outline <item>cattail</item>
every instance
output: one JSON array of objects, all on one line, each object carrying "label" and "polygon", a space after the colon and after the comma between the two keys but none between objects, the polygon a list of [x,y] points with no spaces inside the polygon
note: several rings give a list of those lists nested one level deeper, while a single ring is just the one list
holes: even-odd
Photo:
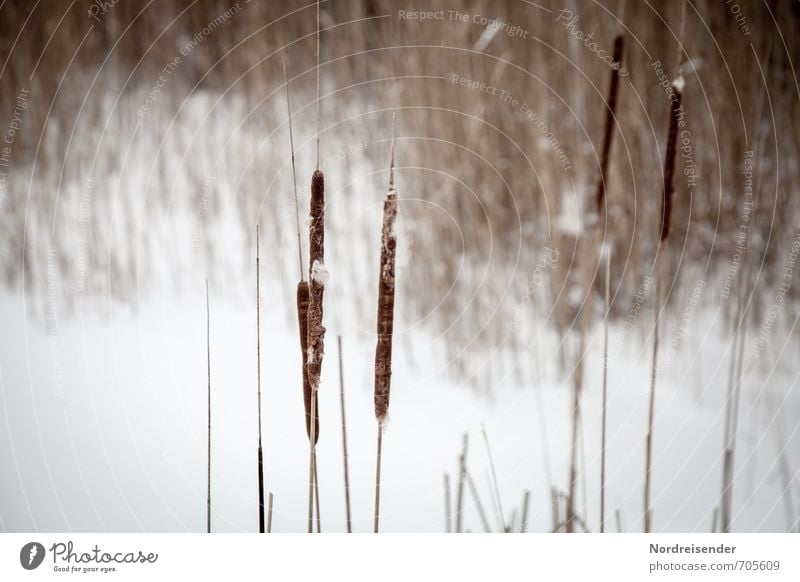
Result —
[{"label": "cattail", "polygon": [[310,430],[308,517],[308,533],[313,531],[313,510],[316,491],[317,519],[317,530],[320,531],[319,499],[316,460],[317,427],[318,423],[317,394],[319,389],[324,348],[323,306],[324,288],[327,281],[327,273],[324,261],[324,245],[325,207],[324,176],[319,167],[320,135],[320,86],[319,82],[320,38],[319,0],[317,4],[316,60],[317,86],[317,159],[316,170],[312,173],[310,209],[309,244],[309,298],[307,314],[305,365],[310,392],[310,415],[308,423]]},{"label": "cattail", "polygon": [[375,534],[379,528],[380,478],[382,438],[383,426],[388,411],[390,390],[395,291],[395,271],[396,237],[395,224],[397,212],[397,194],[394,187],[394,142],[395,116],[393,116],[388,192],[384,202],[381,243],[377,320],[377,340],[375,360],[374,404],[378,427],[374,527]]},{"label": "cattail", "polygon": [[683,114],[681,105],[684,80],[682,74],[672,84],[672,94],[670,98],[670,111],[669,126],[663,177],[663,190],[661,216],[661,228],[660,241],[665,243],[671,230],[671,220],[674,186],[674,178],[676,158],[678,126]]},{"label": "cattail", "polygon": [[[297,288],[296,300],[299,328],[299,332],[302,361],[302,372],[303,394],[305,413],[305,424],[308,437],[311,438],[311,400],[312,392],[308,377],[308,373],[305,363],[305,357],[308,351],[307,333],[308,325],[309,287],[308,282],[303,280],[298,283]],[[315,440],[315,444],[319,437],[319,418],[318,411],[315,411],[315,425],[314,430]]]},{"label": "cattail", "polygon": [[263,461],[262,438],[261,392],[261,375],[260,334],[260,246],[259,227],[257,223],[256,228],[256,276],[257,330],[257,400],[258,422],[258,445],[257,449],[258,463],[257,467],[258,473],[259,519],[259,533],[265,533],[264,480]]},{"label": "cattail", "polygon": [[624,39],[623,35],[618,35],[614,40],[612,71],[607,102],[607,107],[600,167],[601,171],[596,193],[596,204],[598,213],[602,211],[605,199],[607,177],[613,133],[613,127],[618,97],[618,91]]},{"label": "cattail", "polygon": [[207,326],[207,392],[208,412],[207,435],[207,533],[211,532],[211,381],[210,336],[210,315],[209,302],[208,281],[206,278],[206,304]]},{"label": "cattail", "polygon": [[574,388],[574,395],[572,415],[572,429],[570,473],[566,512],[567,512],[566,527],[567,532],[574,531],[576,512],[575,508],[578,483],[578,461],[577,457],[580,419],[580,408],[585,355],[588,331],[592,309],[593,270],[602,238],[599,219],[605,208],[610,156],[614,133],[613,127],[618,99],[619,81],[624,41],[624,37],[620,34],[614,39],[613,60],[607,105],[601,159],[601,164],[595,198],[597,216],[598,220],[587,221],[593,226],[593,232],[588,235],[594,238],[594,244],[587,248],[588,260],[583,260],[578,269],[580,280],[586,292],[585,301],[580,314],[580,341],[578,357],[573,376]]},{"label": "cattail", "polygon": [[655,411],[655,395],[657,380],[657,363],[659,344],[659,332],[662,303],[662,265],[661,256],[664,252],[671,229],[672,200],[674,189],[674,177],[678,127],[683,115],[681,104],[684,81],[682,73],[672,82],[672,91],[670,97],[670,115],[664,166],[659,245],[656,252],[656,285],[653,336],[653,344],[648,415],[648,426],[646,438],[646,450],[643,504],[645,533],[652,532],[652,508],[650,502],[652,471],[653,430]]}]

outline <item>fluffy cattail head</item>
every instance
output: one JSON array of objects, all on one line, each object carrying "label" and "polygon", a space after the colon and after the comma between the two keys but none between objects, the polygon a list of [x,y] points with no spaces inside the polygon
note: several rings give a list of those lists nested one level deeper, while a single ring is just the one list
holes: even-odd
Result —
[{"label": "fluffy cattail head", "polygon": [[664,167],[662,197],[660,242],[666,241],[671,231],[671,219],[674,189],[674,177],[676,160],[677,140],[678,129],[683,117],[682,102],[682,95],[684,83],[683,75],[681,75],[672,82],[672,92],[670,98],[670,112],[669,125]]}]

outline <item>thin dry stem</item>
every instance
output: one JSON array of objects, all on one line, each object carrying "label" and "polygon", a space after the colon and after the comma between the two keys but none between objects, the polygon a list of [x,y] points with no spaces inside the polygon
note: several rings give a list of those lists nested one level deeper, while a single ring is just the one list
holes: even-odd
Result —
[{"label": "thin dry stem", "polygon": [[211,386],[210,331],[210,315],[209,302],[208,279],[205,280],[206,292],[207,337],[207,369],[208,391],[208,408],[207,457],[207,533],[211,532]]},{"label": "thin dry stem", "polygon": [[340,396],[341,413],[342,421],[342,436],[343,454],[345,493],[347,532],[352,534],[349,478],[347,441],[346,428],[345,400],[344,389],[343,359],[342,350],[342,337],[337,335],[337,339],[339,362]]},{"label": "thin dry stem", "polygon": [[610,299],[610,251],[606,254],[605,277],[605,290],[604,294],[605,304],[604,329],[603,368],[602,402],[601,467],[600,508],[600,532],[605,533],[605,501],[606,479],[607,425],[608,381],[608,342]]},{"label": "thin dry stem", "polygon": [[297,180],[295,155],[293,136],[292,113],[286,64],[282,53],[282,60],[284,79],[285,83],[289,130],[293,181],[293,194],[295,207],[296,229],[300,277],[301,281],[305,281],[305,268],[303,262],[299,205],[299,197],[297,189]]}]

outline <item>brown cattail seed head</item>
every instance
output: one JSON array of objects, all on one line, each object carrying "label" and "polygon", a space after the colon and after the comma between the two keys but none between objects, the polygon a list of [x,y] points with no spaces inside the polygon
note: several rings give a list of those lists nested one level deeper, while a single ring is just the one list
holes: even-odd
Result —
[{"label": "brown cattail seed head", "polygon": [[310,242],[309,303],[307,313],[307,347],[306,366],[308,373],[308,379],[312,390],[319,389],[322,361],[324,353],[324,339],[325,329],[322,324],[323,318],[323,302],[324,288],[327,276],[324,263],[324,213],[325,207],[324,184],[324,175],[319,169],[313,172],[311,187],[310,218]]},{"label": "brown cattail seed head", "polygon": [[379,280],[377,342],[375,361],[375,377],[374,400],[376,417],[379,423],[383,422],[387,414],[389,403],[391,375],[392,346],[395,290],[395,268],[396,242],[395,223],[397,211],[397,196],[395,191],[391,188],[384,202]]},{"label": "brown cattail seed head", "polygon": [[620,73],[620,67],[622,59],[624,40],[623,35],[618,35],[614,40],[612,70],[608,98],[603,143],[603,147],[601,157],[601,172],[596,194],[596,206],[599,217],[602,212],[603,206],[605,199],[607,175],[610,156],[610,152],[613,133],[613,127],[618,98],[618,93]]},{"label": "brown cattail seed head", "polygon": [[660,242],[666,241],[671,230],[671,219],[673,200],[678,128],[683,116],[682,104],[683,77],[679,76],[672,84],[672,93],[670,97],[670,113],[668,134],[664,165],[662,207],[661,212],[661,227]]},{"label": "brown cattail seed head", "polygon": [[[299,332],[301,352],[302,375],[303,387],[303,396],[305,412],[305,424],[308,437],[310,439],[311,433],[310,429],[311,409],[311,388],[305,363],[308,345],[307,340],[307,316],[309,301],[309,284],[305,281],[298,282],[296,301],[299,326]],[[317,405],[317,410],[315,416],[315,445],[319,435],[319,414]]]}]

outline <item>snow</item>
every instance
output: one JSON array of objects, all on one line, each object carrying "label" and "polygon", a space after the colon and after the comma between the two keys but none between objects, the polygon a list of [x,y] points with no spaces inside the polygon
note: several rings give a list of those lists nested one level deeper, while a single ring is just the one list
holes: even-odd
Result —
[{"label": "snow", "polygon": [[[163,294],[134,310],[111,303],[105,316],[82,307],[50,332],[29,316],[31,299],[19,293],[0,293],[0,316],[7,322],[0,352],[2,418],[9,429],[0,433],[0,471],[7,476],[0,512],[7,530],[204,531],[205,520],[206,375],[204,297],[199,293],[178,300]],[[486,507],[490,507],[487,455],[479,431],[483,423],[491,440],[505,512],[519,507],[525,489],[531,490],[530,530],[545,531],[551,527],[548,473],[562,490],[566,488],[571,381],[554,370],[555,339],[545,332],[523,357],[538,357],[537,375],[527,375],[524,385],[500,378],[483,397],[459,384],[441,354],[440,339],[418,328],[401,332],[395,341],[390,427],[385,431],[381,521],[384,531],[444,531],[443,472],[455,483],[462,433],[470,432],[469,466]],[[720,484],[724,392],[727,363],[716,325],[705,316],[695,326],[706,354],[701,359],[695,345],[682,346],[673,365],[661,371],[656,406],[654,480],[655,528],[665,531],[708,531]],[[257,526],[256,455],[256,370],[254,300],[244,301],[224,287],[211,287],[211,329],[213,424],[213,530],[218,531],[255,531]],[[353,529],[367,532],[371,525],[376,427],[372,398],[373,335],[349,322],[331,325],[320,393],[321,434],[318,448],[323,526],[326,531],[345,530],[336,335],[343,335]],[[266,487],[275,494],[275,531],[304,531],[306,515],[307,439],[305,435],[296,327],[279,308],[277,283],[265,282],[262,315],[262,391]],[[611,329],[607,509],[621,511],[625,530],[640,531],[645,422],[648,398],[648,347],[635,332],[620,342],[621,327]],[[774,409],[751,393],[744,401],[734,497],[734,529],[767,532],[785,528],[776,461]],[[578,506],[594,530],[598,519],[601,351],[599,328],[593,332],[583,405],[587,489]],[[797,376],[781,370],[761,387],[786,410],[797,410]],[[466,497],[466,528],[479,531],[481,525],[470,497]],[[796,467],[800,442],[791,431],[786,451]],[[543,441],[541,419],[546,420],[547,444]]]}]

